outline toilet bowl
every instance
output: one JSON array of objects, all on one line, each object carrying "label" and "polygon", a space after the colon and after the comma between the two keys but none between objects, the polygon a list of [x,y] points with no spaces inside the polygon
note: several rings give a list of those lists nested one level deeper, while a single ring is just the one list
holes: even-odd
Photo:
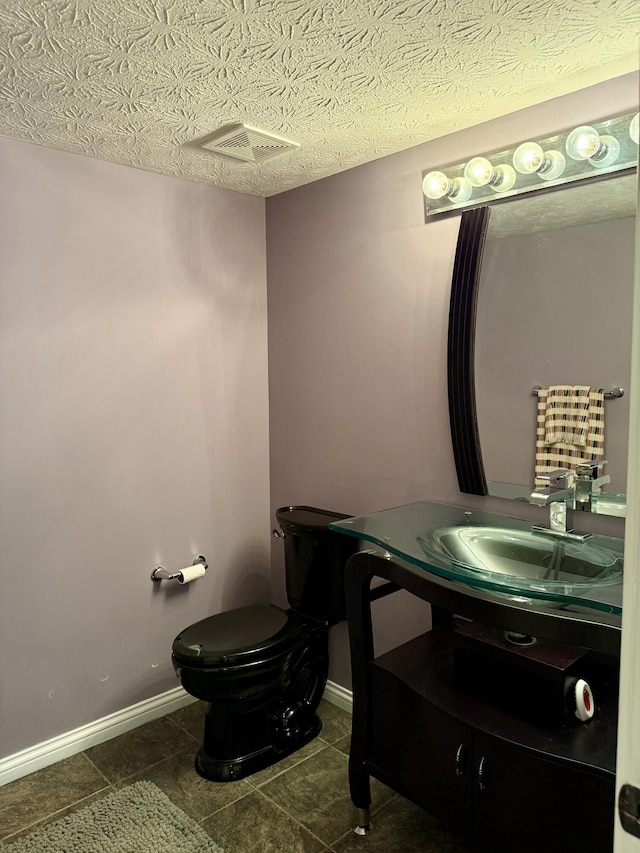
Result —
[{"label": "toilet bowl", "polygon": [[284,610],[272,604],[246,606],[211,616],[184,629],[174,640],[171,659],[181,684],[190,695],[207,702],[203,743],[196,757],[196,769],[204,778],[221,782],[240,779],[271,765],[305,745],[320,733],[321,723],[316,711],[325,688],[328,670],[328,628],[346,618],[344,591],[344,566],[357,547],[357,540],[329,530],[329,524],[350,516],[307,506],[291,506],[279,508],[275,514],[281,530],[273,533],[284,541],[287,597],[291,608]]}]

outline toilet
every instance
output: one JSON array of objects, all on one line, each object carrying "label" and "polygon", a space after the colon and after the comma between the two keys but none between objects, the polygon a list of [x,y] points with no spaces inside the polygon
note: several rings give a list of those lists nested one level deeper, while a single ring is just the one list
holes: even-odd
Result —
[{"label": "toilet", "polygon": [[331,626],[345,619],[344,570],[347,560],[358,548],[358,540],[330,530],[329,524],[350,516],[308,506],[279,507],[275,515],[281,529],[273,534],[284,541],[287,598],[290,606],[286,611],[274,605],[250,605],[211,616],[184,629],[173,642],[172,661],[181,684],[188,693],[206,702],[204,741],[196,757],[196,771],[207,779],[220,782],[238,780],[273,764],[305,745],[319,734],[322,725],[316,711],[326,685],[328,669],[328,631]]}]

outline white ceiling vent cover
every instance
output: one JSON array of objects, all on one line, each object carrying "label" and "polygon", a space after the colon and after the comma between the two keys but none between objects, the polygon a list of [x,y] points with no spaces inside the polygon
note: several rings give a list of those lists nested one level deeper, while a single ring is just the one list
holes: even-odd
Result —
[{"label": "white ceiling vent cover", "polygon": [[289,151],[299,148],[300,144],[262,129],[257,128],[247,124],[237,124],[220,129],[199,144],[203,149],[247,162],[259,162]]}]

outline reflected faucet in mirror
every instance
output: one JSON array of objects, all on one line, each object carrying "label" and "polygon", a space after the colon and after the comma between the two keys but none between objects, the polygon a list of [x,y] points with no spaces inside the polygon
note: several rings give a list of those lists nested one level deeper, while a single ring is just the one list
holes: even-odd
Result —
[{"label": "reflected faucet in mirror", "polygon": [[598,469],[607,464],[607,460],[592,460],[588,462],[581,462],[576,466],[575,487],[575,501],[580,509],[592,510],[592,497],[599,494],[602,486],[610,483],[611,478],[608,474],[598,476]]},{"label": "reflected faucet in mirror", "polygon": [[578,509],[584,511],[592,511],[592,497],[599,495],[602,486],[610,482],[609,474],[597,476],[599,468],[605,464],[607,460],[593,460],[577,464],[575,472],[567,469],[558,469],[539,476],[547,485],[532,491],[529,503],[538,506],[550,506],[549,528],[534,525],[533,529],[537,532],[564,537],[583,540],[590,538],[591,534],[585,533],[576,533],[573,529],[573,510]]}]

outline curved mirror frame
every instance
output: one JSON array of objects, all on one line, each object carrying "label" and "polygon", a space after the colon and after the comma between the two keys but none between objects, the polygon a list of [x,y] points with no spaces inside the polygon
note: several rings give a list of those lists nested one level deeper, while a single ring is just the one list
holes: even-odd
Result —
[{"label": "curved mirror frame", "polygon": [[[451,435],[459,487],[463,493],[500,496],[489,491],[483,460],[476,400],[475,340],[478,303],[483,255],[487,237],[490,207],[486,206],[462,212],[453,273],[449,315],[447,368]],[[632,174],[637,170],[629,169],[607,179],[604,183],[626,174]],[[620,513],[604,508],[598,512],[615,515]],[[509,201],[500,205],[502,211],[509,207]],[[553,195],[564,189],[558,188]]]},{"label": "curved mirror frame", "polygon": [[447,365],[450,428],[459,487],[462,492],[481,495],[488,494],[480,444],[477,416],[475,382],[475,332],[480,274],[489,216],[489,207],[483,207],[466,211],[462,214],[454,264],[449,315]]}]

